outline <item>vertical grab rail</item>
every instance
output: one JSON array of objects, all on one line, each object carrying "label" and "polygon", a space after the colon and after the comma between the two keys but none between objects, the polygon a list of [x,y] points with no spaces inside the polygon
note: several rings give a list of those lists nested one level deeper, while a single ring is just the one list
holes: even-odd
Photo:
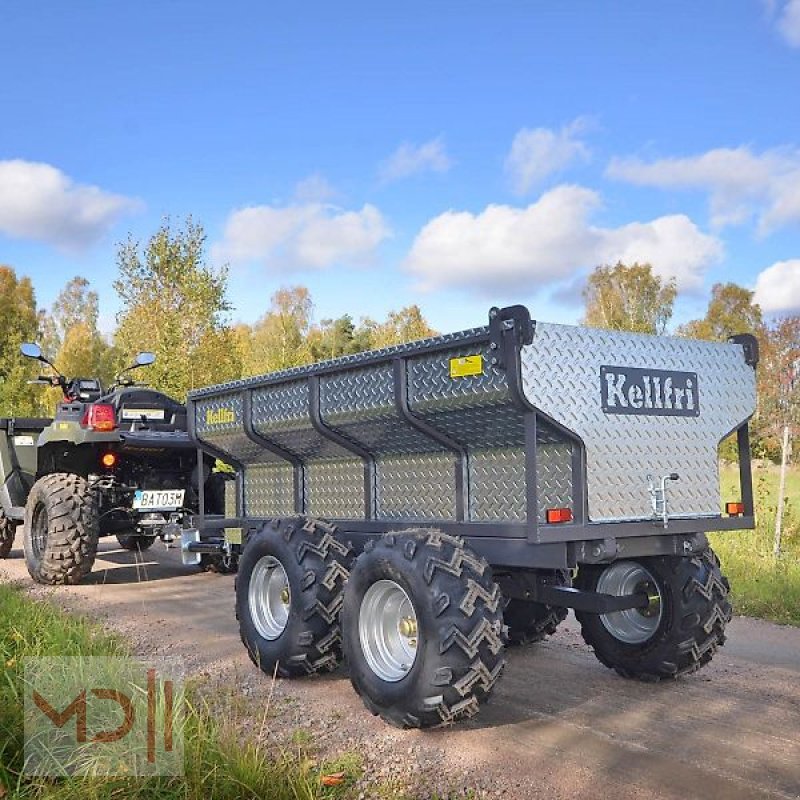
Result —
[{"label": "vertical grab rail", "polygon": [[468,454],[465,446],[413,414],[408,401],[408,388],[407,359],[403,358],[395,358],[393,363],[395,404],[399,415],[408,425],[454,454],[456,517],[457,521],[461,522],[466,521],[469,505]]},{"label": "vertical grab rail", "polygon": [[268,439],[255,429],[252,416],[252,399],[253,389],[245,389],[243,396],[243,425],[246,437],[279,458],[289,463],[293,469],[293,497],[294,513],[301,515],[305,513],[305,493],[304,489],[305,473],[303,461],[299,457]]},{"label": "vertical grab rail", "polygon": [[318,375],[311,375],[309,379],[309,413],[312,426],[322,437],[336,444],[343,449],[361,458],[364,463],[364,496],[365,518],[371,520],[376,518],[375,477],[375,458],[370,452],[325,424],[321,416],[320,397],[320,379]]}]

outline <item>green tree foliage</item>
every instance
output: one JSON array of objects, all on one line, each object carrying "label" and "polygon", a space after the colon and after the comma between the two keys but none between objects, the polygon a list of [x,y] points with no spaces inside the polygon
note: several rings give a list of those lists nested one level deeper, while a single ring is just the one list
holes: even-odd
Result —
[{"label": "green tree foliage", "polygon": [[312,323],[314,306],[307,288],[300,286],[280,288],[271,298],[269,311],[252,326],[238,324],[234,330],[245,375],[258,374],[311,363],[436,335],[416,305],[389,314],[383,323],[364,317],[357,326],[350,315],[346,314],[336,319],[323,319],[317,324]]},{"label": "green tree foliage", "polygon": [[791,316],[778,320],[764,329],[760,338],[760,362],[758,370],[759,406],[754,426],[755,454],[777,461],[780,459],[782,430],[785,424],[790,424],[795,438],[800,432],[800,316]]},{"label": "green tree foliage", "polygon": [[113,378],[115,355],[98,328],[99,304],[97,293],[90,289],[90,281],[78,275],[65,285],[53,305],[50,317],[58,346],[55,352],[55,362],[61,372],[70,377],[79,376],[98,377],[105,387]]},{"label": "green tree foliage", "polygon": [[[762,313],[760,307],[753,303],[753,292],[733,283],[719,283],[714,285],[705,316],[701,319],[691,321],[677,328],[676,333],[681,336],[712,341],[726,341],[729,337],[738,333],[750,332],[755,334],[759,340],[759,346],[762,352],[767,344],[767,332],[762,320]],[[751,446],[754,454],[764,456],[765,439],[762,427],[758,422],[763,416],[758,412],[751,428]],[[737,441],[735,435],[731,435],[720,445],[720,456],[726,460],[737,460]],[[764,390],[763,369],[759,369],[758,375],[760,399]]]},{"label": "green tree foliage", "polygon": [[30,361],[21,356],[19,349],[22,342],[36,340],[38,331],[38,317],[34,292],[30,279],[26,277],[18,278],[12,266],[0,265],[0,329],[3,333],[0,337],[0,416],[35,414],[40,410],[38,394],[27,382],[35,373]]},{"label": "green tree foliage", "polygon": [[227,267],[216,268],[206,264],[204,251],[206,238],[203,228],[189,217],[181,228],[173,228],[167,219],[144,246],[131,238],[119,246],[117,257],[119,275],[114,285],[122,303],[115,340],[119,355],[118,367],[131,362],[137,350],[151,350],[157,354],[157,362],[146,371],[146,380],[155,387],[183,401],[189,389],[238,377],[242,373],[236,335],[227,323]]},{"label": "green tree foliage", "polygon": [[272,295],[269,310],[252,327],[248,335],[240,336],[245,374],[257,374],[305,364],[312,361],[307,339],[310,330],[313,306],[308,289],[304,287],[282,287]]},{"label": "green tree foliage", "polygon": [[759,305],[753,302],[753,292],[734,283],[714,284],[705,317],[699,320],[693,320],[678,328],[677,334],[692,338],[723,341],[738,333],[753,333],[761,336],[763,326],[762,313]]},{"label": "green tree foliage", "polygon": [[368,347],[356,336],[357,330],[352,318],[348,313],[336,319],[323,319],[319,324],[312,327],[308,334],[307,343],[311,357],[314,362],[335,358],[355,353]]},{"label": "green tree foliage", "polygon": [[386,322],[380,323],[374,323],[370,320],[364,320],[364,326],[368,333],[369,347],[379,348],[427,338],[436,334],[424,318],[420,309],[417,305],[412,305],[395,312],[389,312]]},{"label": "green tree foliage", "polygon": [[672,315],[676,292],[675,280],[665,281],[653,274],[651,265],[635,263],[629,266],[619,262],[613,266],[607,265],[596,268],[589,278],[583,293],[585,304],[585,324],[594,327],[653,334],[663,334]]}]

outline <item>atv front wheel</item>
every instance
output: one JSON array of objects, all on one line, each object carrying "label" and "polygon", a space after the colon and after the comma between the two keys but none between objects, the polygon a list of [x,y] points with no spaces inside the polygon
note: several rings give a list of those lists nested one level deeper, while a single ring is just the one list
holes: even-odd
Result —
[{"label": "atv front wheel", "polygon": [[11,551],[16,532],[17,524],[0,514],[0,558],[7,558]]},{"label": "atv front wheel", "polygon": [[151,537],[141,536],[137,534],[117,534],[116,537],[121,548],[132,551],[144,551],[150,548],[155,541],[155,537]]},{"label": "atv front wheel", "polygon": [[728,581],[721,572],[719,562],[711,547],[693,556],[667,556],[618,561],[604,567],[581,567],[576,582],[578,588],[619,596],[644,591],[651,598],[648,607],[601,614],[576,613],[584,640],[592,647],[599,661],[622,676],[651,682],[677,677],[694,672],[710,662],[717,649],[725,643],[725,628],[732,615]]},{"label": "atv front wheel", "polygon": [[23,542],[27,568],[32,578],[38,583],[56,585],[76,584],[91,571],[96,556],[99,534],[99,518],[96,500],[87,480],[81,476],[65,473],[53,473],[40,478],[32,488],[26,504]]}]

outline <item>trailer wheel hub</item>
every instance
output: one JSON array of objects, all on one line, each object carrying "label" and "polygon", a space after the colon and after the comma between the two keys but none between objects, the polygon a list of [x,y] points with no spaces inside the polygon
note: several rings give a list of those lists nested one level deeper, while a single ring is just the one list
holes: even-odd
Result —
[{"label": "trailer wheel hub", "polygon": [[258,633],[267,640],[275,640],[282,634],[288,623],[291,595],[286,572],[281,563],[272,556],[264,556],[256,564],[251,575],[248,594],[251,617]]},{"label": "trailer wheel hub", "polygon": [[366,662],[378,677],[388,682],[398,682],[410,672],[416,659],[418,642],[417,638],[418,628],[416,612],[405,590],[393,581],[385,579],[373,583],[362,598],[359,615],[359,639]]},{"label": "trailer wheel hub", "polygon": [[649,603],[644,607],[612,612],[600,615],[600,619],[603,625],[610,634],[620,641],[627,644],[641,644],[649,640],[659,628],[663,613],[662,594],[654,577],[640,562],[630,561],[618,561],[608,566],[601,575],[598,581],[596,590],[601,593],[621,596],[643,592],[648,595]]}]

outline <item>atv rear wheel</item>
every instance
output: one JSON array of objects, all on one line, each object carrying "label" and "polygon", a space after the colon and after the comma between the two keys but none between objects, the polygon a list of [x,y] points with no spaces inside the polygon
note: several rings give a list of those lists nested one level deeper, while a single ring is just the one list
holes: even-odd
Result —
[{"label": "atv rear wheel", "polygon": [[53,473],[40,478],[32,488],[26,504],[23,542],[27,568],[32,578],[38,583],[56,585],[76,584],[91,571],[96,556],[99,534],[99,520],[96,500],[87,480],[80,476],[67,473]]},{"label": "atv rear wheel", "polygon": [[155,537],[149,537],[136,534],[117,534],[116,537],[121,548],[132,551],[144,551],[150,548],[155,541]]},{"label": "atv rear wheel", "polygon": [[576,582],[578,588],[615,595],[644,591],[652,598],[649,607],[599,615],[576,612],[584,640],[592,647],[599,661],[622,676],[651,682],[677,677],[694,672],[710,662],[717,649],[725,643],[725,628],[733,613],[729,599],[729,583],[720,570],[719,562],[711,547],[693,556],[667,556],[618,561],[604,567],[581,567]]},{"label": "atv rear wheel", "polygon": [[17,524],[11,520],[0,514],[0,558],[7,558],[11,551],[16,532]]}]

